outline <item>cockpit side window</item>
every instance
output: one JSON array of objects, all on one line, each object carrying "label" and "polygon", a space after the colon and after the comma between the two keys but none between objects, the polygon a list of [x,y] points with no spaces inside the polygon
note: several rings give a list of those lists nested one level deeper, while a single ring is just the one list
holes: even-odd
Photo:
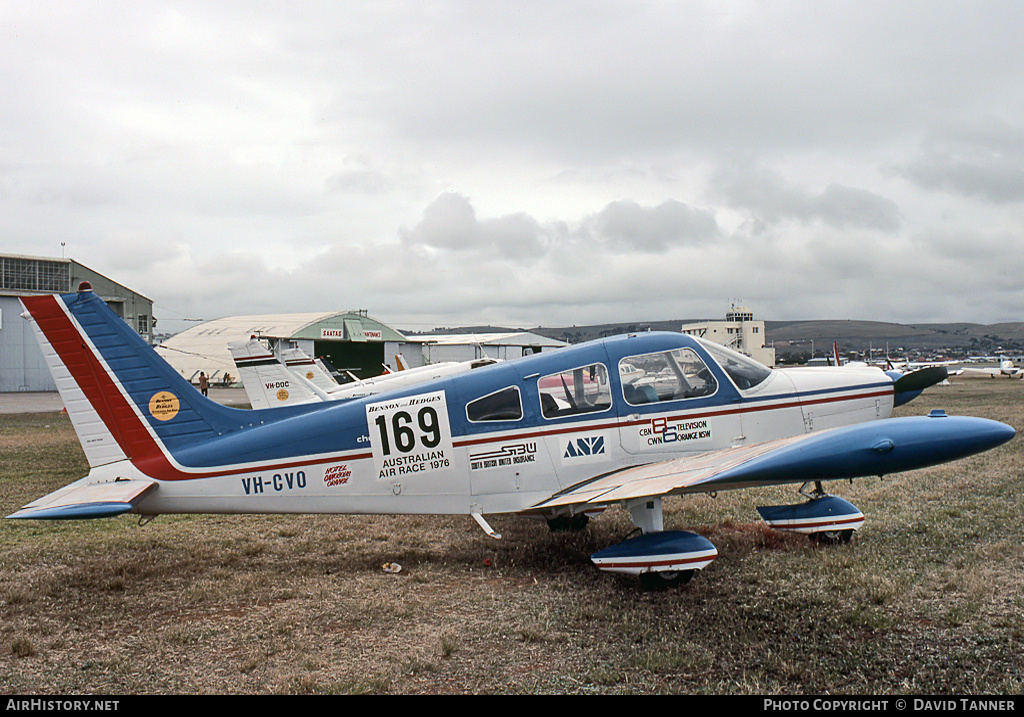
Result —
[{"label": "cockpit side window", "polygon": [[504,421],[513,421],[520,420],[523,416],[522,404],[518,387],[512,386],[482,397],[466,404],[467,419],[471,422]]},{"label": "cockpit side window", "polygon": [[618,363],[625,401],[633,406],[707,396],[717,391],[717,382],[705,364],[693,350],[688,348],[680,348],[675,350],[638,355],[624,358]]},{"label": "cockpit side window", "polygon": [[752,388],[767,379],[771,374],[771,369],[751,358],[723,346],[707,341],[700,341],[701,345],[721,367],[728,375],[738,388],[743,389]]},{"label": "cockpit side window", "polygon": [[594,364],[542,377],[538,381],[542,413],[545,418],[557,418],[591,412],[608,410],[611,406],[610,384],[607,369],[603,364]]}]

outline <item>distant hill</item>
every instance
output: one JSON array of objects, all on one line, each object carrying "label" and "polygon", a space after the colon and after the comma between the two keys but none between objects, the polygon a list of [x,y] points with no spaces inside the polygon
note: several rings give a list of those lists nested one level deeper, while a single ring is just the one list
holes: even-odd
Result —
[{"label": "distant hill", "polygon": [[683,320],[666,320],[668,321],[615,323],[597,325],[564,327],[559,328],[543,327],[532,328],[495,326],[489,325],[456,327],[454,328],[440,327],[424,332],[401,331],[406,335],[413,336],[420,334],[452,334],[530,332],[543,336],[572,343],[576,343],[618,334],[652,331],[679,331],[680,326],[689,321]]},{"label": "distant hill", "polygon": [[691,323],[691,320],[668,320],[662,321],[612,323],[586,326],[556,327],[542,327],[530,329],[532,332],[552,338],[574,343],[620,334],[653,331],[671,331],[678,332],[684,323]]},{"label": "distant hill", "polygon": [[888,346],[891,351],[914,351],[993,354],[999,352],[1020,352],[1024,347],[1024,322],[1006,323],[989,325],[962,323],[908,325],[882,322],[851,320],[813,320],[815,321],[766,322],[767,341],[774,344],[778,353],[782,344],[791,345],[795,342],[820,342],[830,345],[834,340],[841,350],[864,352],[870,348],[883,350]]},{"label": "distant hill", "polygon": [[[1024,322],[1012,322],[987,325],[966,323],[926,324],[903,324],[856,320],[803,320],[799,321],[765,321],[766,344],[775,347],[780,358],[786,352],[809,352],[813,341],[815,353],[820,355],[831,350],[832,343],[836,342],[841,352],[863,352],[872,349],[881,353],[888,347],[891,353],[912,352],[988,355],[999,353],[1024,354]],[[627,322],[577,326],[521,328],[485,326],[433,330],[429,333],[470,333],[528,331],[547,337],[575,343],[617,334],[650,331],[678,331],[683,324],[704,321],[700,319],[675,319],[671,320]]]}]

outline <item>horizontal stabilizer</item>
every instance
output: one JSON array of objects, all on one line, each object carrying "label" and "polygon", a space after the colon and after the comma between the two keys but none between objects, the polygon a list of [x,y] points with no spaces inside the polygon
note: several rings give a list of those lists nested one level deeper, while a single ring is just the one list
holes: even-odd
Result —
[{"label": "horizontal stabilizer", "polygon": [[30,503],[7,517],[13,519],[59,520],[110,517],[130,512],[134,506],[143,496],[156,487],[156,482],[151,480],[121,479],[99,483],[86,483],[83,479]]}]

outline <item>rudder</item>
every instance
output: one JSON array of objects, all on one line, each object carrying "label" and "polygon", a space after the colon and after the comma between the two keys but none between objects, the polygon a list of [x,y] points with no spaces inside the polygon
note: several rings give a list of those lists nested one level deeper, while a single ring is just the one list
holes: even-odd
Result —
[{"label": "rudder", "polygon": [[136,463],[151,458],[166,458],[166,451],[248,426],[254,421],[249,412],[226,408],[204,397],[159,356],[130,326],[115,314],[86,282],[73,294],[22,297],[22,301],[35,324],[37,338],[91,466],[103,465],[127,458]]}]

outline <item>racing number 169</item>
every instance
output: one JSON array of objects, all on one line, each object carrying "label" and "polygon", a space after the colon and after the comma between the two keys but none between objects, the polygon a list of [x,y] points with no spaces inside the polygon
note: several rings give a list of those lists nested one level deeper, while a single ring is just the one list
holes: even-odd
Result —
[{"label": "racing number 169", "polygon": [[416,413],[415,421],[410,413],[404,410],[394,412],[391,416],[381,415],[376,418],[375,423],[380,433],[383,456],[391,456],[393,446],[400,453],[408,453],[417,448],[417,441],[427,448],[435,448],[440,444],[442,437],[440,424],[436,410],[430,406],[423,406]]}]

